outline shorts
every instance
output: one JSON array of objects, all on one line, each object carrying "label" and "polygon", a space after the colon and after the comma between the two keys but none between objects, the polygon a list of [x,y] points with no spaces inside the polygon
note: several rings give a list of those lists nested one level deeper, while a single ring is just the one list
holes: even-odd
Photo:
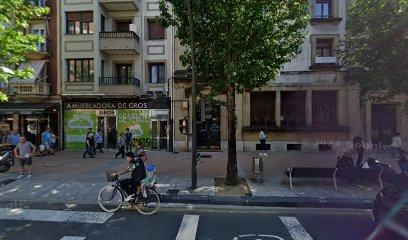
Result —
[{"label": "shorts", "polygon": [[20,158],[20,163],[21,167],[24,167],[25,165],[30,166],[32,165],[32,157],[27,157],[29,158]]}]

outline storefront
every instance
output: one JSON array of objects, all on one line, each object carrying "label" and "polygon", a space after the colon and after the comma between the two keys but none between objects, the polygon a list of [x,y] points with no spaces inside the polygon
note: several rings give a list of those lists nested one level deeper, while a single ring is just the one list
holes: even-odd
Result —
[{"label": "storefront", "polygon": [[168,150],[169,136],[168,138],[169,128],[168,120],[169,114],[169,105],[166,98],[160,99],[143,100],[137,99],[135,100],[99,99],[65,100],[63,103],[64,107],[64,147],[67,149],[84,149],[86,136],[89,128],[96,132],[99,128],[102,132],[104,137],[104,148],[116,148],[118,135],[128,127],[133,136],[132,138],[133,142],[137,139],[141,141],[143,145],[146,149],[159,150]]}]

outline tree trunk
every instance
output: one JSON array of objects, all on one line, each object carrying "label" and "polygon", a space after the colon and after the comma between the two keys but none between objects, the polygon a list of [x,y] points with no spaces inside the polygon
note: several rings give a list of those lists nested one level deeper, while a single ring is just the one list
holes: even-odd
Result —
[{"label": "tree trunk", "polygon": [[237,159],[236,154],[236,120],[235,97],[235,85],[229,85],[227,93],[227,98],[228,120],[228,157],[227,168],[226,185],[237,185],[238,183]]}]

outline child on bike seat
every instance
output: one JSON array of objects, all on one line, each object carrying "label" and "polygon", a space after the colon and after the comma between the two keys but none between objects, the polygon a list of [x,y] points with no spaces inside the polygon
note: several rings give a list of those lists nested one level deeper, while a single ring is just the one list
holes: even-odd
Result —
[{"label": "child on bike seat", "polygon": [[147,196],[146,192],[146,188],[148,188],[154,185],[154,183],[156,176],[156,169],[154,165],[150,165],[146,167],[147,172],[147,176],[146,178],[142,180],[141,184],[142,188],[142,196],[146,198]]},{"label": "child on bike seat", "polygon": [[142,180],[146,178],[146,171],[144,163],[140,156],[139,152],[137,156],[132,152],[128,152],[127,154],[126,152],[126,157],[129,164],[127,168],[127,169],[117,173],[119,175],[123,175],[128,173],[131,172],[131,177],[123,180],[120,183],[121,188],[125,190],[128,195],[128,196],[125,200],[125,201],[129,201],[133,199],[138,188],[141,183]]}]

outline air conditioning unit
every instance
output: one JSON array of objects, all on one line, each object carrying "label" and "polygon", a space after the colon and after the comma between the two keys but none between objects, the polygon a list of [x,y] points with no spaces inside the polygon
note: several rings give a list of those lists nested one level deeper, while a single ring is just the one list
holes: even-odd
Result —
[{"label": "air conditioning unit", "polygon": [[317,64],[335,64],[337,59],[335,58],[337,57],[316,57],[315,62]]}]

